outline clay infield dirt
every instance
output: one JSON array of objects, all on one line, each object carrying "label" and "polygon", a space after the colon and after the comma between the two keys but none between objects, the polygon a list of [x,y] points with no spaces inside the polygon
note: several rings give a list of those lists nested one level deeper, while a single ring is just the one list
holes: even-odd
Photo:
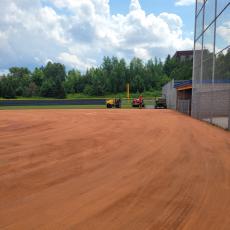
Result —
[{"label": "clay infield dirt", "polygon": [[169,110],[32,110],[22,111],[0,111],[0,229],[76,229],[111,230],[119,229],[124,230],[133,229],[137,230],[152,229],[204,229],[211,230],[230,229],[230,133],[202,122]]}]

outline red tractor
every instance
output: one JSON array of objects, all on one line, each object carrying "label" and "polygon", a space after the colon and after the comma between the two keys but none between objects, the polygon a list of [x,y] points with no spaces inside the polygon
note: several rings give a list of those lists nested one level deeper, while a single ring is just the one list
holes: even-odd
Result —
[{"label": "red tractor", "polygon": [[[138,98],[134,98],[132,102],[132,107],[140,107],[140,99]],[[144,109],[145,106],[143,98],[142,101],[141,105]]]}]

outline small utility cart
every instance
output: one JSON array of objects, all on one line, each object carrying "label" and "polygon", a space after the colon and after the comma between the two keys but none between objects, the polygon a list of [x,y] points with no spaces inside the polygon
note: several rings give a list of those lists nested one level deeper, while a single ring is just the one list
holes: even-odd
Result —
[{"label": "small utility cart", "polygon": [[165,98],[157,98],[155,102],[155,109],[167,109],[167,105],[166,100]]}]

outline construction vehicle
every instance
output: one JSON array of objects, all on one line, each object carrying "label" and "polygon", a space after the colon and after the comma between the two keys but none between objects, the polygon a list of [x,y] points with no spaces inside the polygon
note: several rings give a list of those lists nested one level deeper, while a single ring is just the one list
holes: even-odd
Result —
[{"label": "construction vehicle", "polygon": [[115,99],[117,98],[113,99],[110,99],[106,100],[106,107],[109,108],[121,108],[121,99]]},{"label": "construction vehicle", "polygon": [[155,109],[167,109],[167,105],[166,100],[165,98],[157,98],[155,101]]},{"label": "construction vehicle", "polygon": [[[134,98],[132,102],[132,107],[140,107],[140,99],[138,98]],[[144,100],[142,100],[142,106],[144,109],[145,105]]]}]

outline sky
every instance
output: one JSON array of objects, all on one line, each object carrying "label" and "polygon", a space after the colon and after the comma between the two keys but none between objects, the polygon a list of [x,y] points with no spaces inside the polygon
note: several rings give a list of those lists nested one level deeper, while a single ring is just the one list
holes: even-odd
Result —
[{"label": "sky", "polygon": [[59,62],[65,65],[68,70],[74,68],[84,72],[87,68],[100,65],[104,56],[116,56],[120,58],[124,58],[128,61],[135,57],[139,57],[145,61],[156,57],[164,60],[168,53],[172,55],[178,50],[193,49],[194,11],[194,4],[195,0],[31,0],[0,0],[0,73],[5,73],[11,66],[22,66],[31,69],[45,65],[48,61]]}]

